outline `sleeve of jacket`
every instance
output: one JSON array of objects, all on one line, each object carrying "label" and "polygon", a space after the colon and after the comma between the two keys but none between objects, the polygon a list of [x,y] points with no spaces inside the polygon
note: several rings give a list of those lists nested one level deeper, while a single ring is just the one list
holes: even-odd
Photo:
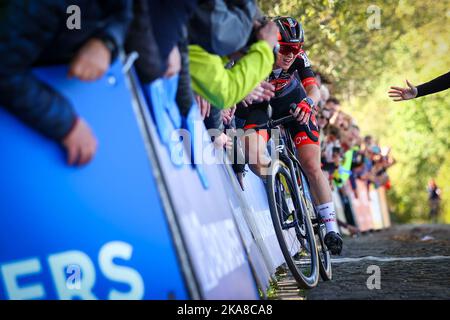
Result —
[{"label": "sleeve of jacket", "polygon": [[[108,17],[105,22],[101,28],[98,32],[98,37],[105,37],[115,42],[116,48],[120,48],[124,46],[125,39],[129,25],[133,18],[133,2],[128,0],[102,0],[104,1],[99,1],[105,13]],[[115,56],[118,52],[114,52],[113,55]]]},{"label": "sleeve of jacket", "polygon": [[229,69],[225,69],[223,60],[217,55],[210,54],[199,46],[195,45],[189,46],[190,71],[193,90],[203,97],[218,108],[222,109],[231,107],[243,99],[262,81],[270,74],[274,61],[274,57],[271,47],[264,41],[259,41],[253,44],[247,54],[235,64],[233,68]]},{"label": "sleeve of jacket", "polygon": [[0,56],[2,60],[0,64],[0,105],[29,125],[43,134],[53,139],[60,140],[69,132],[76,120],[76,115],[70,103],[61,95],[35,77],[31,71],[32,65],[39,56],[41,52],[51,41],[60,23],[60,16],[64,17],[65,10],[61,10],[52,1],[32,1],[18,0],[9,2],[8,6],[2,10],[0,20]]},{"label": "sleeve of jacket", "polygon": [[183,31],[197,6],[197,0],[169,1],[160,1],[148,0],[153,28],[155,30],[160,30],[160,32],[155,32],[155,38],[160,51],[161,57],[165,63],[174,46],[178,44],[179,41],[183,39],[184,31]]},{"label": "sleeve of jacket", "polygon": [[253,28],[253,19],[256,13],[257,8],[253,0],[204,0],[199,2],[199,6],[190,24],[190,33],[192,44],[197,44],[204,48],[209,52],[223,56],[228,55],[245,47],[247,43]]},{"label": "sleeve of jacket", "polygon": [[418,86],[417,89],[418,91],[417,98],[431,94],[443,91],[449,88],[450,88],[450,72],[447,73],[439,77],[428,82]]},{"label": "sleeve of jacket", "polygon": [[253,1],[243,0],[225,1],[216,1],[215,9],[212,13],[212,37],[213,35],[212,44],[214,52],[222,56],[230,54],[242,48],[246,45],[253,28],[253,18],[256,13],[256,6]]}]

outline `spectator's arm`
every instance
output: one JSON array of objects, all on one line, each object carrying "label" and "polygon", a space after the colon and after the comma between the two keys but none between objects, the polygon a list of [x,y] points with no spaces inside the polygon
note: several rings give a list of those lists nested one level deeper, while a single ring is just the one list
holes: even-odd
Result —
[{"label": "spectator's arm", "polygon": [[189,25],[190,31],[191,43],[198,45],[205,49],[209,52],[221,56],[226,56],[243,48],[247,43],[253,28],[253,18],[256,13],[256,6],[253,0],[236,0],[232,1],[226,0],[205,0],[199,2],[199,5]]},{"label": "spectator's arm", "polygon": [[450,72],[447,73],[435,79],[431,80],[431,81],[418,86],[417,89],[417,98],[420,97],[435,93],[448,89],[450,86]]},{"label": "spectator's arm", "polygon": [[135,51],[140,55],[135,64],[136,69],[141,82],[145,83],[149,83],[158,78],[163,76],[167,69],[167,63],[161,58],[159,48],[155,36],[151,19],[150,8],[148,0],[135,0],[133,3],[133,20],[129,27],[125,46],[127,53]]},{"label": "spectator's arm", "polygon": [[207,100],[213,105],[221,109],[231,107],[242,100],[263,80],[270,74],[274,61],[272,49],[266,41],[259,41],[250,47],[249,52],[240,60],[235,65],[232,69],[225,69],[223,60],[218,56],[210,54],[199,46],[195,45],[189,46],[190,70],[193,89]]},{"label": "spectator's arm", "polygon": [[108,1],[99,1],[108,17],[106,21],[98,31],[96,35],[100,38],[104,39],[108,39],[114,42],[115,50],[111,53],[113,57],[117,56],[119,50],[123,47],[128,27],[133,17],[133,12],[132,1],[124,0],[110,0]]},{"label": "spectator's arm", "polygon": [[244,47],[249,39],[253,26],[253,18],[256,12],[256,7],[253,0],[244,0],[236,1],[230,6],[230,1],[216,0],[214,10],[211,15],[212,27],[212,50],[219,55],[228,55]]},{"label": "spectator's arm", "polygon": [[[58,8],[59,4],[54,4],[47,1],[33,3],[28,1],[10,1],[0,17],[0,56],[2,60],[0,67],[0,104],[23,121],[43,134],[56,140],[62,140],[71,129],[75,122],[76,118],[75,112],[69,102],[61,95],[35,77],[31,70],[33,64],[38,58],[44,48],[49,45],[64,16],[59,14],[66,11]],[[33,14],[38,10],[39,14]]]}]

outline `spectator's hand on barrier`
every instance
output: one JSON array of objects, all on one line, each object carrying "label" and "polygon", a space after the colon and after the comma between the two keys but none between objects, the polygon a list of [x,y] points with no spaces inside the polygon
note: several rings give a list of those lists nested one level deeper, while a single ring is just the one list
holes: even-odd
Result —
[{"label": "spectator's hand on barrier", "polygon": [[231,123],[232,119],[231,115],[230,117],[230,112],[228,111],[226,112],[224,112],[223,115],[223,122],[225,125],[229,125]]},{"label": "spectator's hand on barrier", "polygon": [[206,117],[207,119],[210,115],[211,105],[207,100],[202,97],[198,95],[196,95],[195,98],[200,110],[200,111],[203,121]]},{"label": "spectator's hand on barrier", "polygon": [[170,53],[168,58],[167,65],[167,69],[164,75],[164,77],[168,78],[173,76],[180,72],[181,68],[181,55],[177,45],[175,46]]},{"label": "spectator's hand on barrier", "polygon": [[295,110],[295,111],[290,110],[291,114],[295,117],[300,124],[308,124],[311,114],[312,110],[311,108],[306,101],[303,100],[303,101],[298,104],[296,109]]},{"label": "spectator's hand on barrier", "polygon": [[229,118],[230,116],[230,122],[229,120],[228,124],[231,124],[232,120],[234,119],[235,113],[237,109],[237,106],[236,105],[234,106],[230,109]]},{"label": "spectator's hand on barrier", "polygon": [[233,107],[222,111],[222,115],[223,123],[226,125],[230,125],[234,117],[234,115],[236,110],[236,106]]},{"label": "spectator's hand on barrier", "polygon": [[80,48],[75,57],[71,62],[68,74],[69,77],[75,77],[83,81],[94,81],[102,77],[106,72],[110,66],[112,54],[110,51],[102,41],[98,39],[91,39]]},{"label": "spectator's hand on barrier", "polygon": [[408,87],[406,88],[402,88],[394,86],[392,86],[390,91],[389,92],[389,97],[393,99],[395,102],[408,100],[416,98],[418,93],[418,89],[407,80],[406,81]]},{"label": "spectator's hand on barrier", "polygon": [[267,42],[271,48],[274,48],[278,43],[278,28],[274,21],[270,21],[263,27],[258,31],[257,35],[257,39],[259,40],[263,40]]},{"label": "spectator's hand on barrier", "polygon": [[67,161],[69,165],[84,165],[90,162],[96,152],[97,148],[97,141],[90,128],[86,122],[82,119],[78,118],[74,126],[67,136],[63,139],[62,143],[67,151],[67,155],[68,159]]},{"label": "spectator's hand on barrier", "polygon": [[222,134],[214,139],[214,146],[218,149],[223,149],[224,147],[228,148],[232,147],[232,141],[230,137],[229,137],[224,133],[222,133]]}]

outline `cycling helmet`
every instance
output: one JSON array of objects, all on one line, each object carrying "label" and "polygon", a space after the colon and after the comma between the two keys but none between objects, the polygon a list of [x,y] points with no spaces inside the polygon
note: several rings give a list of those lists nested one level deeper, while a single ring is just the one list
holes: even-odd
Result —
[{"label": "cycling helmet", "polygon": [[277,25],[279,29],[278,40],[280,44],[300,44],[301,47],[304,42],[304,31],[302,26],[300,22],[298,22],[295,18],[289,17],[277,17],[273,20]]}]

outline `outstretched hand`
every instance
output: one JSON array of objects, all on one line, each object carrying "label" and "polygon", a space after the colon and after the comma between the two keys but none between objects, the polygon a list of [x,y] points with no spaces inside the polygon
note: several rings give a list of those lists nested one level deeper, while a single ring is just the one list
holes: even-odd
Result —
[{"label": "outstretched hand", "polygon": [[256,87],[242,102],[243,106],[247,107],[253,103],[256,102],[268,101],[275,96],[274,92],[275,88],[272,84],[266,81],[264,81]]},{"label": "outstretched hand", "polygon": [[417,97],[418,92],[417,88],[413,85],[407,80],[406,79],[407,88],[403,88],[392,86],[390,91],[387,93],[389,93],[389,97],[393,99],[395,102],[408,100],[413,99]]}]

